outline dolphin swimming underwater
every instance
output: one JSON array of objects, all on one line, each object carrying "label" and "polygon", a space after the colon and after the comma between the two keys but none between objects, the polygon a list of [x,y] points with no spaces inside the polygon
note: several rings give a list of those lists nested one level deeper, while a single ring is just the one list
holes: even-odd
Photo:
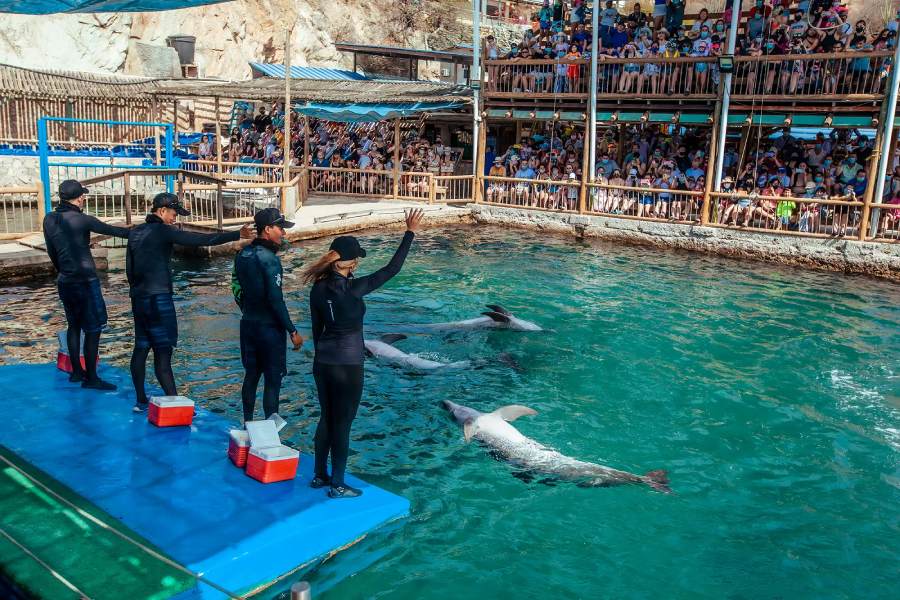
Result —
[{"label": "dolphin swimming underwater", "polygon": [[373,357],[385,360],[395,364],[420,370],[453,369],[462,369],[471,367],[473,362],[466,360],[446,363],[434,361],[401,351],[392,345],[394,342],[406,339],[406,335],[398,334],[383,335],[380,340],[364,339],[364,345],[367,353]]},{"label": "dolphin swimming underwater", "polygon": [[443,405],[463,427],[466,441],[478,439],[512,464],[530,471],[545,473],[562,479],[576,481],[585,486],[604,487],[627,484],[645,484],[658,491],[669,493],[667,473],[662,470],[651,471],[642,476],[597,464],[581,461],[564,455],[525,436],[509,423],[521,416],[538,414],[533,409],[519,405],[508,405],[489,413],[482,413],[476,410],[444,399]]},{"label": "dolphin swimming underwater", "polygon": [[453,322],[430,324],[419,326],[428,330],[451,331],[455,330],[494,329],[506,329],[520,331],[542,331],[541,326],[517,317],[500,305],[493,304],[486,307],[491,310],[481,314],[484,316],[471,319]]}]

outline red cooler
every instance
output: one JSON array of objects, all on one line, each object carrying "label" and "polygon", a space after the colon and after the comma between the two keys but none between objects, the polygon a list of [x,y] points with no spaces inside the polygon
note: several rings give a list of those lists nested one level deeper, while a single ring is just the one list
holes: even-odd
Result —
[{"label": "red cooler", "polygon": [[246,422],[246,427],[250,440],[251,446],[247,457],[246,472],[249,476],[263,483],[269,483],[295,479],[299,461],[299,452],[280,443],[276,425],[273,420],[266,420]]},{"label": "red cooler", "polygon": [[235,466],[242,468],[246,466],[250,445],[250,438],[248,432],[244,430],[232,429],[229,433],[229,440],[228,455]]},{"label": "red cooler", "polygon": [[[72,373],[72,364],[68,353],[67,338],[67,331],[63,331],[58,334],[59,344],[57,358],[57,368],[62,371],[68,373]],[[83,351],[83,340],[80,358],[80,363],[83,370],[85,369],[85,361]],[[96,362],[99,366],[99,355]]]},{"label": "red cooler", "polygon": [[180,396],[164,396],[160,397],[151,397],[148,409],[148,421],[159,427],[183,426],[187,426],[191,425],[194,412],[194,402],[186,397]]}]

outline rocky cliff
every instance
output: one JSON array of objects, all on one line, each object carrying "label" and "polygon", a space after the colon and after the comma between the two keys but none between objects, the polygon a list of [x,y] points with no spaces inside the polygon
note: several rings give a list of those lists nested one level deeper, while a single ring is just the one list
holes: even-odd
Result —
[{"label": "rocky cliff", "polygon": [[[180,33],[197,37],[195,62],[198,66],[200,76],[244,79],[250,76],[248,61],[282,62],[285,25],[284,10],[277,10],[278,0],[237,0],[216,5],[157,13],[85,14],[39,16],[5,15],[0,20],[0,62],[29,67],[143,75],[148,74],[146,61],[137,56],[149,46],[164,47],[167,36]],[[335,51],[332,43],[339,41],[442,49],[454,44],[470,40],[470,4],[462,0],[366,0],[317,0],[299,1],[283,0],[296,15],[292,41],[292,64],[350,68],[352,59]]]}]

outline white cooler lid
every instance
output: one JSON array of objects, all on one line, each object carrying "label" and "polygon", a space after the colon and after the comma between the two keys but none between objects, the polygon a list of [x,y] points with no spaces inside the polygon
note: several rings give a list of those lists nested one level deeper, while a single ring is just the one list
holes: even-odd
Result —
[{"label": "white cooler lid", "polygon": [[194,407],[194,402],[188,398],[183,396],[155,396],[150,398],[150,403],[154,404],[161,408],[186,407]]},{"label": "white cooler lid", "polygon": [[265,420],[249,421],[245,423],[245,426],[250,438],[251,447],[256,448],[264,448],[281,446],[275,422],[272,420],[267,419]]},{"label": "white cooler lid", "polygon": [[239,445],[249,445],[250,440],[248,432],[244,430],[238,429],[232,429],[229,433],[230,437]]}]

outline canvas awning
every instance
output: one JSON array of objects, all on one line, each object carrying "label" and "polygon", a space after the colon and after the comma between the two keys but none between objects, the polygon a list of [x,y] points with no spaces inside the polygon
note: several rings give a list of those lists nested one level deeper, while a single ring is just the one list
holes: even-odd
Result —
[{"label": "canvas awning", "polygon": [[359,104],[315,102],[309,102],[301,104],[294,104],[294,111],[305,116],[333,121],[346,122],[375,122],[384,120],[411,116],[425,112],[443,111],[456,109],[466,106],[466,102],[423,102],[384,104]]}]

